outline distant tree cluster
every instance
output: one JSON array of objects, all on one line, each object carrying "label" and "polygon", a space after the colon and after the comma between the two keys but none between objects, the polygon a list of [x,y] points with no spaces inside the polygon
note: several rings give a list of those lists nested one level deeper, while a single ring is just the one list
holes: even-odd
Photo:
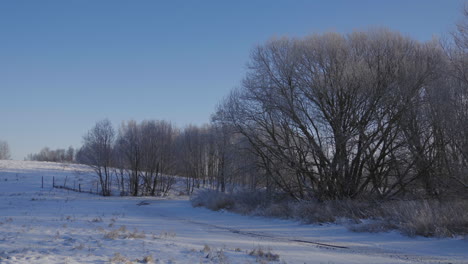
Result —
[{"label": "distant tree cluster", "polygon": [[0,140],[0,160],[7,160],[11,158],[11,155],[9,145],[6,141]]},{"label": "distant tree cluster", "polygon": [[34,161],[56,162],[74,162],[74,158],[75,152],[74,148],[70,146],[67,150],[63,149],[60,149],[52,150],[47,147],[44,147],[39,153],[33,154],[28,154],[25,160]]}]

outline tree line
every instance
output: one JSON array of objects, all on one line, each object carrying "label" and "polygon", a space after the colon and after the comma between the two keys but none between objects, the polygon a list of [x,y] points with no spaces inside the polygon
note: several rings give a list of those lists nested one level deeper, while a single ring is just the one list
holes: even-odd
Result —
[{"label": "tree line", "polygon": [[370,198],[387,199],[406,196],[419,197],[466,196],[468,188],[468,42],[467,11],[451,40],[444,43],[436,41],[421,42],[396,32],[383,29],[347,34],[330,33],[316,34],[302,38],[284,38],[274,39],[253,49],[245,77],[240,88],[233,90],[218,106],[209,125],[188,127],[180,129],[165,121],[124,122],[116,132],[109,120],[99,121],[84,138],[84,145],[77,153],[77,160],[93,167],[99,177],[103,195],[111,195],[111,183],[116,183],[122,195],[154,195],[167,192],[174,182],[173,175],[184,176],[188,195],[201,186],[209,187],[225,192],[239,187],[285,194],[297,200],[324,200]]}]

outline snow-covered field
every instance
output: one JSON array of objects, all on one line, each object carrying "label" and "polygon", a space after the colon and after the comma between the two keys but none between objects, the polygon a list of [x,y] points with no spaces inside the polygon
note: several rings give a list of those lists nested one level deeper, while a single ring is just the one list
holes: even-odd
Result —
[{"label": "snow-covered field", "polygon": [[[462,238],[446,239],[424,238],[408,238],[394,232],[374,234],[349,232],[341,225],[303,225],[298,222],[242,216],[226,212],[214,212],[201,208],[192,208],[187,197],[160,198],[150,197],[101,197],[96,195],[51,188],[53,176],[58,185],[67,181],[67,186],[82,184],[83,188],[91,188],[96,176],[88,168],[80,165],[15,161],[0,161],[0,263],[198,263],[390,263],[468,263],[468,240]],[[40,187],[44,175],[44,189]]]}]

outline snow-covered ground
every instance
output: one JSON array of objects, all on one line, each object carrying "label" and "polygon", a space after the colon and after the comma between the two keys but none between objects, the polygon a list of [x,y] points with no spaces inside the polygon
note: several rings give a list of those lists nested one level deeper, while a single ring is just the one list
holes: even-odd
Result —
[{"label": "snow-covered ground", "polygon": [[[0,263],[194,263],[397,263],[468,263],[468,242],[466,238],[445,239],[405,237],[395,232],[374,234],[349,232],[342,226],[333,224],[325,225],[305,225],[291,221],[242,216],[226,212],[214,212],[201,208],[192,208],[187,197],[160,198],[150,197],[101,197],[96,195],[51,188],[53,176],[57,184],[70,186],[82,184],[83,189],[91,189],[96,177],[86,166],[51,163],[14,161],[0,161]],[[258,248],[272,255],[260,256]],[[41,181],[44,175],[44,189]],[[256,253],[250,254],[256,248]]]}]

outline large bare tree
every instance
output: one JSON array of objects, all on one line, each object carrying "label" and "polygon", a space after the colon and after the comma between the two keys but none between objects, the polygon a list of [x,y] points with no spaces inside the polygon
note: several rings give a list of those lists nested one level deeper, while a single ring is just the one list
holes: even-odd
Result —
[{"label": "large bare tree", "polygon": [[377,30],[343,35],[332,33],[315,35],[302,39],[276,39],[254,49],[249,65],[249,70],[241,89],[233,92],[218,112],[223,114],[223,119],[237,128],[250,142],[258,156],[266,173],[277,187],[297,199],[309,199],[313,197],[320,199],[353,198],[366,194],[382,197],[395,195],[416,179],[417,175],[411,173],[414,163],[406,161],[408,152],[403,145],[400,119],[408,110],[432,76],[438,57],[433,55],[433,46],[420,43],[387,30]]}]

